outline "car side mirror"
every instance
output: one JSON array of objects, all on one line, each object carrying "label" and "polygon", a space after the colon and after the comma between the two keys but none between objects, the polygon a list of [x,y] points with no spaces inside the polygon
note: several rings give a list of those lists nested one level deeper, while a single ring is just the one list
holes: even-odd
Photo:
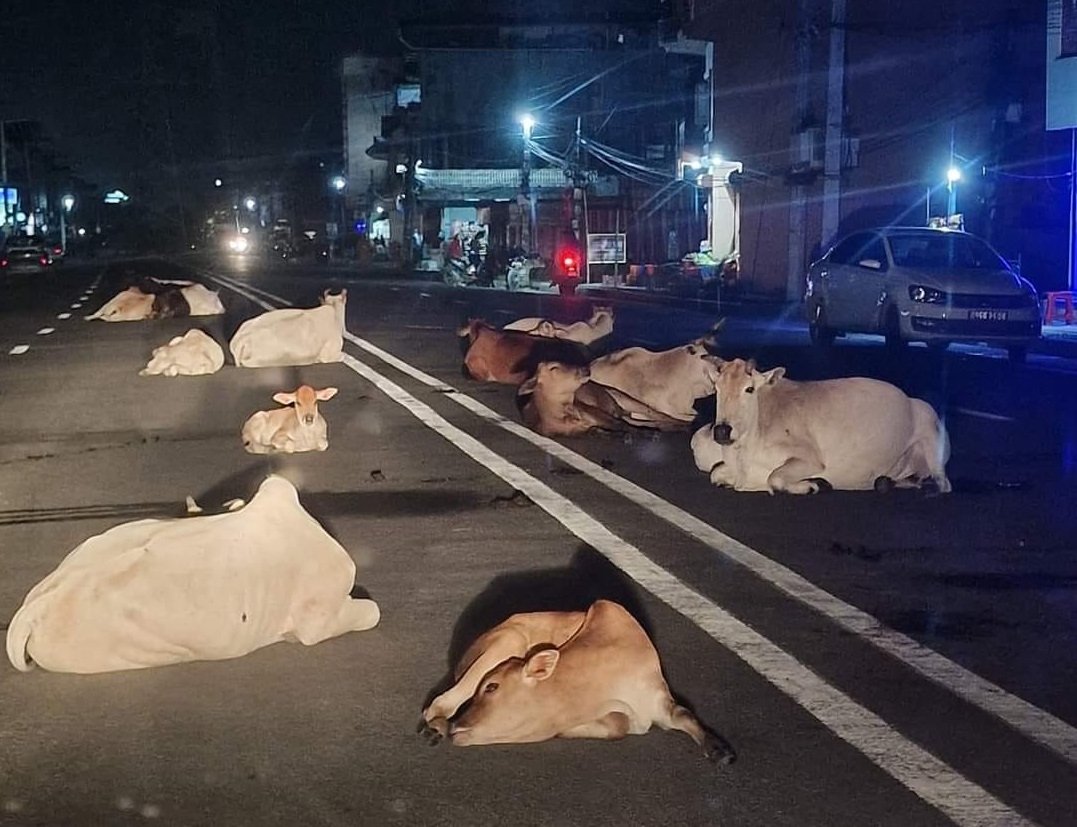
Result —
[{"label": "car side mirror", "polygon": [[858,266],[861,267],[874,270],[882,270],[882,263],[876,259],[863,259],[858,262]]}]

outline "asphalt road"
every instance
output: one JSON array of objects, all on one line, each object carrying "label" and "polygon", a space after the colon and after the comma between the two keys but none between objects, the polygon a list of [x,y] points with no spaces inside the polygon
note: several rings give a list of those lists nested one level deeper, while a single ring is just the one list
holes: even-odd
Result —
[{"label": "asphalt road", "polygon": [[[361,278],[299,266],[189,261],[64,265],[51,284],[4,285],[0,315],[0,623],[10,618],[27,592],[81,541],[122,521],[181,514],[188,493],[208,509],[250,492],[273,469],[296,482],[304,505],[356,558],[359,585],[382,607],[380,626],[310,647],[281,643],[236,660],[94,676],[0,671],[0,824],[679,824],[783,825],[1074,824],[1077,820],[1077,567],[1073,510],[1077,497],[1077,381],[1065,364],[1033,358],[1025,367],[966,349],[940,358],[917,347],[892,360],[874,343],[854,342],[822,358],[793,321],[731,316],[721,332],[720,352],[787,366],[793,379],[865,374],[891,380],[944,412],[953,444],[951,496],[835,492],[801,499],[717,490],[694,468],[686,434],[599,436],[553,442],[519,427],[511,389],[464,380],[455,328],[470,315],[501,322],[538,312],[571,320],[587,316],[587,301]],[[738,763],[719,769],[704,761],[686,736],[657,732],[619,742],[557,741],[528,746],[431,748],[414,732],[419,710],[473,636],[516,611],[582,607],[601,595],[620,600],[641,620],[656,643],[671,688],[738,749]],[[152,348],[196,325],[224,343],[243,319],[286,302],[309,307],[326,286],[349,287],[347,362],[291,369],[225,369],[208,378],[137,377]],[[238,430],[246,417],[301,381],[342,390],[322,408],[331,429],[328,453],[267,459],[243,453]],[[134,273],[196,277],[223,291],[225,318],[110,324],[82,320]],[[671,346],[705,333],[716,320],[705,311],[618,304],[614,345]]]}]

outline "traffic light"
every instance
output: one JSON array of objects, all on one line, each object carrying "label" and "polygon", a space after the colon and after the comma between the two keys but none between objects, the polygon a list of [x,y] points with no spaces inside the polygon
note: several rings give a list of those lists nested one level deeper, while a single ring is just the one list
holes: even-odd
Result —
[{"label": "traffic light", "polygon": [[580,258],[578,251],[572,247],[564,247],[558,254],[558,260],[561,271],[564,276],[575,278],[579,276]]}]

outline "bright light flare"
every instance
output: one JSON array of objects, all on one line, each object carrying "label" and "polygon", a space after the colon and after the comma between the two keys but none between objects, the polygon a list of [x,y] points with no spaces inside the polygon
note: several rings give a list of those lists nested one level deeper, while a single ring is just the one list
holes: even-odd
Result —
[{"label": "bright light flare", "polygon": [[954,167],[950,167],[947,171],[946,175],[948,183],[952,184],[961,180],[962,174],[958,168]]}]

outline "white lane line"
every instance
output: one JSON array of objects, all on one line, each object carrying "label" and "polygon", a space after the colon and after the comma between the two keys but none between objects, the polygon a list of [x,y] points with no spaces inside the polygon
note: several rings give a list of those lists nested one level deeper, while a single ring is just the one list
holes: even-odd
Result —
[{"label": "white lane line", "polygon": [[[471,412],[530,443],[680,529],[728,559],[738,563],[794,599],[809,606],[833,622],[894,657],[924,677],[1001,720],[1029,738],[1045,746],[1070,763],[1077,765],[1077,728],[952,661],[906,635],[889,628],[872,615],[845,602],[795,572],[656,495],[589,460],[557,442],[537,434],[369,342],[346,331],[343,337],[395,368],[434,389]],[[291,304],[284,299],[254,287],[242,285],[282,304]]]},{"label": "white lane line", "polygon": [[59,313],[56,318],[60,320],[66,320],[71,318],[72,314],[68,312]]},{"label": "white lane line", "polygon": [[51,334],[55,332],[55,328],[50,327],[46,327],[37,331],[35,335],[47,335]]},{"label": "white lane line", "polygon": [[9,355],[21,355],[26,353],[30,349],[28,345],[24,344],[20,344],[15,346],[9,351]]},{"label": "white lane line", "polygon": [[1015,422],[1014,418],[998,414],[961,407],[955,407],[949,409],[951,413],[956,413],[968,416],[992,421],[1005,422]]},{"label": "white lane line", "polygon": [[70,306],[71,309],[78,309],[82,307],[82,303],[72,303]]},{"label": "white lane line", "polygon": [[[343,356],[342,362],[464,453],[528,497],[573,534],[604,555],[638,583],[750,665],[759,674],[900,783],[960,825],[1014,825],[1031,823],[978,785],[896,731],[880,718],[807,668],[788,653],[654,563],[636,547],[619,537],[576,505],[449,422],[423,402],[348,353]],[[215,276],[222,283],[267,309],[276,309],[243,286]]]}]

